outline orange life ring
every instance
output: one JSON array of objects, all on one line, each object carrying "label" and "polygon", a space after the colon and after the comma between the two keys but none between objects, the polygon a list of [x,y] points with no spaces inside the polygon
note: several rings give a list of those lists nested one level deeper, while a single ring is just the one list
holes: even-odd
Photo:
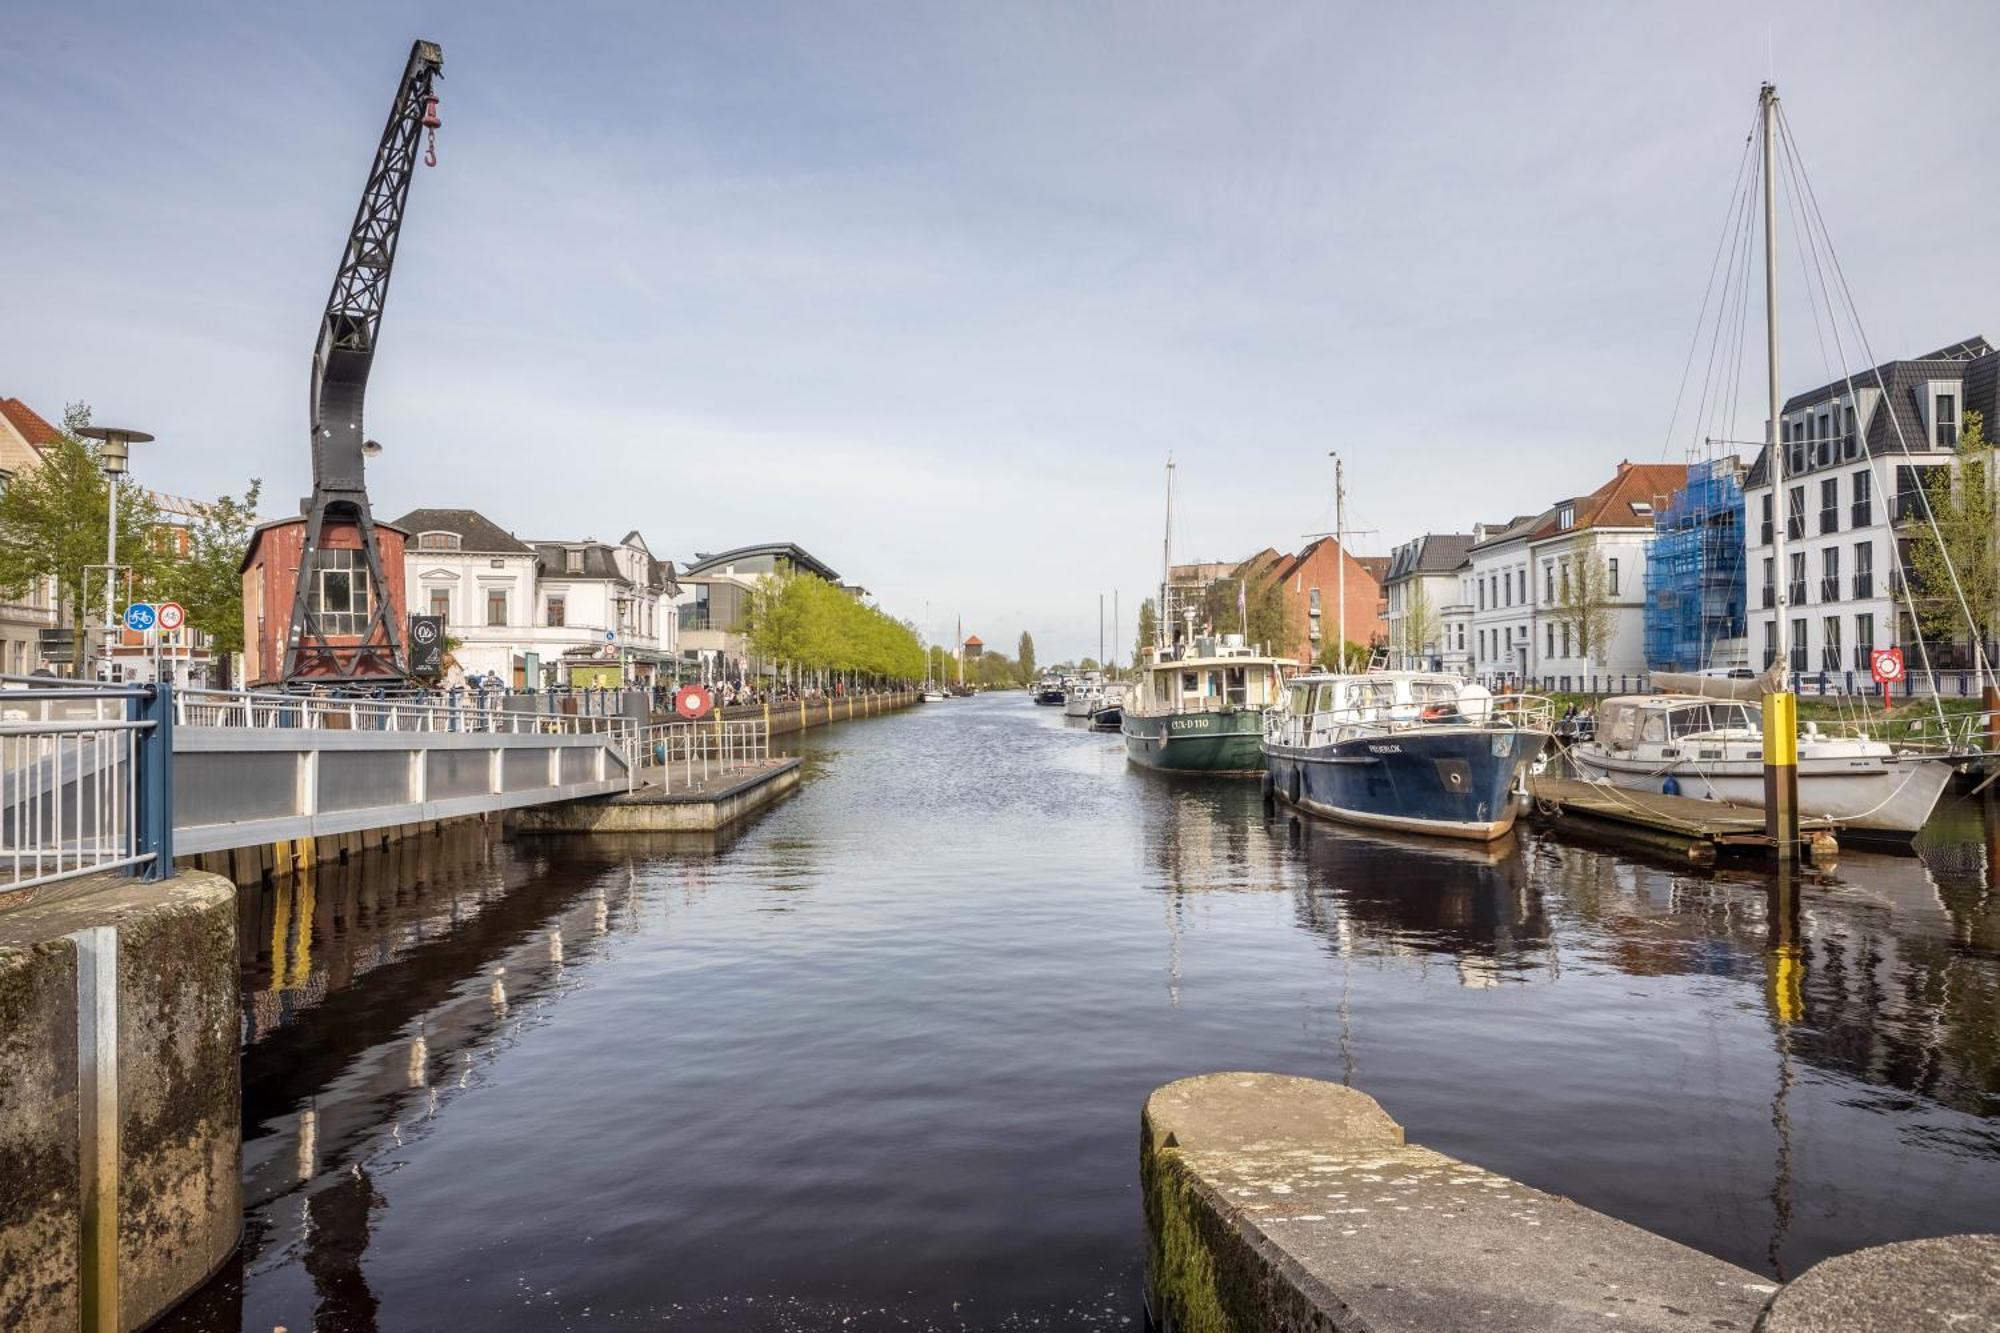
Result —
[{"label": "orange life ring", "polygon": [[683,718],[689,720],[699,720],[709,713],[713,705],[712,695],[706,687],[698,684],[682,686],[675,696],[674,710]]}]

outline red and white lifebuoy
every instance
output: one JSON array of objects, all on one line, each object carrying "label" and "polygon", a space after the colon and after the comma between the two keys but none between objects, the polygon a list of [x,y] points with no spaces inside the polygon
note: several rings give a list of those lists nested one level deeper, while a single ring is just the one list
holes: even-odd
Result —
[{"label": "red and white lifebuoy", "polygon": [[691,684],[683,687],[676,693],[674,707],[678,715],[687,720],[700,720],[712,710],[713,698],[708,688],[698,684]]}]

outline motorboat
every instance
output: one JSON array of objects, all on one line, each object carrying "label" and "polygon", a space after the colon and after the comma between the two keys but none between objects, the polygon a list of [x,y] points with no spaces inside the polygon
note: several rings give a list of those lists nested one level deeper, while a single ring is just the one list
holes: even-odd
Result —
[{"label": "motorboat", "polygon": [[1103,697],[1104,682],[1100,674],[1094,671],[1085,673],[1065,692],[1064,708],[1066,717],[1087,718]]},{"label": "motorboat", "polygon": [[1097,701],[1088,715],[1091,724],[1096,730],[1119,731],[1122,725],[1123,705],[1130,686],[1125,681],[1105,682]]},{"label": "motorboat", "polygon": [[1047,673],[1039,679],[1032,692],[1035,704],[1047,706],[1062,706],[1065,702],[1065,691],[1062,678],[1052,673]]},{"label": "motorboat", "polygon": [[[1598,706],[1594,736],[1567,749],[1578,776],[1626,789],[1679,795],[1761,810],[1764,805],[1763,709],[1752,701],[1701,694],[1671,693],[1612,697]],[[1950,761],[1925,751],[1901,751],[1887,742],[1863,736],[1826,734],[1807,721],[1797,740],[1798,811],[1801,817],[1833,821],[1851,830],[1883,837],[1911,838],[1927,821],[1953,775]]]},{"label": "motorboat", "polygon": [[1345,823],[1482,842],[1497,840],[1511,831],[1522,804],[1523,773],[1547,745],[1552,727],[1553,704],[1539,696],[1494,693],[1451,675],[1403,671],[1372,671],[1358,674],[1314,673],[1294,678],[1285,690],[1284,703],[1268,719],[1261,747],[1274,794],[1303,811]]},{"label": "motorboat", "polygon": [[1241,634],[1190,638],[1166,650],[1149,649],[1139,666],[1137,681],[1121,702],[1121,727],[1129,760],[1147,767],[1173,771],[1256,776],[1265,771],[1261,752],[1264,712],[1282,699],[1285,669],[1297,666],[1292,659],[1270,656],[1247,646]]}]

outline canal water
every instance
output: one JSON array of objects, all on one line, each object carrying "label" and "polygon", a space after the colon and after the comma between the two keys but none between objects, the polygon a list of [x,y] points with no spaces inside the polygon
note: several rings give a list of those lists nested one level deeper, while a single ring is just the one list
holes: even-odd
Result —
[{"label": "canal water", "polygon": [[950,703],[810,735],[803,788],[732,837],[490,840],[460,832],[243,896],[246,1233],[241,1256],[168,1329],[664,1328],[677,1330],[1138,1328],[1142,1233],[1136,1184],[1138,1109],[1157,1084],[1202,1070],[1268,1068],[1348,1082],[1377,1097],[1412,1138],[1778,1277],[1857,1245],[2000,1225],[2000,878],[1977,807],[1948,809],[1915,857],[1862,856],[1774,896],[1761,875],[1694,873],[1524,831],[1493,851],[1358,834],[1265,811],[1254,782],[1176,780],[1126,767],[1120,744],[1013,695]]}]

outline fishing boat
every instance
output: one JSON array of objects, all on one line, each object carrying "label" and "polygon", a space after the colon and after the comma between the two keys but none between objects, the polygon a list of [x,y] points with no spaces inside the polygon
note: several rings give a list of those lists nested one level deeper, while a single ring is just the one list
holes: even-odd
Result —
[{"label": "fishing boat", "polygon": [[[1715,691],[1613,697],[1599,704],[1593,736],[1568,748],[1569,759],[1580,777],[1626,789],[1686,796],[1760,810],[1765,805],[1763,710],[1759,703]],[[1947,759],[1923,752],[1901,751],[1884,741],[1861,736],[1824,734],[1808,721],[1797,740],[1797,809],[1803,818],[1834,820],[1848,830],[1878,837],[1909,839],[1927,822],[1955,771]]]},{"label": "fishing boat", "polygon": [[1273,793],[1301,810],[1345,823],[1473,841],[1492,841],[1510,832],[1522,804],[1522,774],[1550,740],[1553,705],[1539,696],[1492,694],[1483,687],[1448,675],[1402,671],[1373,671],[1358,674],[1314,673],[1294,678],[1286,689],[1283,707],[1272,712],[1261,746]]},{"label": "fishing boat", "polygon": [[1263,713],[1281,700],[1285,671],[1298,664],[1291,659],[1269,656],[1246,645],[1241,634],[1189,639],[1170,650],[1150,650],[1139,666],[1137,680],[1122,702],[1120,724],[1129,760],[1147,767],[1171,771],[1254,776],[1262,774]]}]

